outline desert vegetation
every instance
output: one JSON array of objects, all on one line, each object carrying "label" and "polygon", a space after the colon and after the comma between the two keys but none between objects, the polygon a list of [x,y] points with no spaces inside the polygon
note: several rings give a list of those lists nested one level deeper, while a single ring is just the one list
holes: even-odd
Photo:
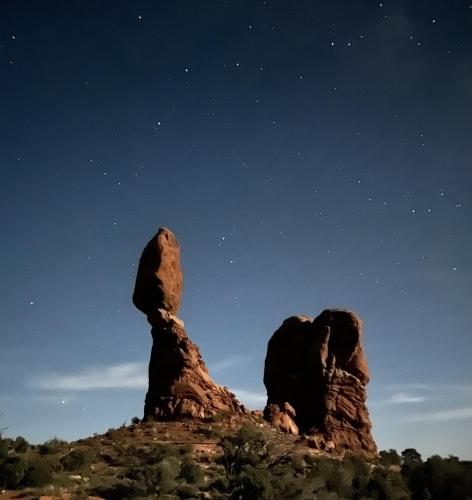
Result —
[{"label": "desert vegetation", "polygon": [[[472,464],[452,457],[433,456],[424,461],[416,450],[408,449],[400,453],[393,450],[381,451],[378,457],[369,459],[349,453],[335,457],[296,444],[289,446],[270,429],[254,424],[233,428],[222,420],[196,426],[182,424],[178,433],[173,435],[160,424],[137,424],[132,425],[72,443],[55,438],[39,445],[31,445],[23,438],[0,438],[0,487],[4,490],[20,490],[30,499],[44,494],[62,496],[66,493],[77,499],[93,496],[109,499],[162,498],[169,499],[237,499],[246,500],[312,499],[327,500],[348,499],[463,500],[472,499]],[[202,443],[207,445],[206,453],[196,453],[196,447]]]}]

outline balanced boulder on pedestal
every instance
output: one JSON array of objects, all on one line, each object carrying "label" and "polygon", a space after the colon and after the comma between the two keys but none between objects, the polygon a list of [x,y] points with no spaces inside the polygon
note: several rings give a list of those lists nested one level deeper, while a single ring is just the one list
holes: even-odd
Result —
[{"label": "balanced boulder on pedestal", "polygon": [[211,380],[198,348],[187,336],[183,323],[176,315],[180,306],[182,291],[182,272],[180,264],[180,250],[178,242],[173,233],[168,228],[161,228],[144,249],[140,260],[133,297],[134,305],[145,314],[152,327],[153,344],[149,366],[149,388],[145,400],[144,415],[145,419],[163,420],[183,417],[204,418],[223,412],[243,413],[244,409],[229,390],[216,384]]}]

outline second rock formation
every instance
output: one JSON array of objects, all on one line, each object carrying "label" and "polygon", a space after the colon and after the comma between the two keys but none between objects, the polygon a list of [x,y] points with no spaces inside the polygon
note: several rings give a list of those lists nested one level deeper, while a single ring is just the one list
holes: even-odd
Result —
[{"label": "second rock formation", "polygon": [[324,311],[314,320],[307,316],[295,316],[287,319],[273,335],[269,342],[265,364],[264,381],[267,390],[268,398],[264,414],[265,418],[280,429],[294,434],[303,433],[311,436],[310,441],[314,447],[329,450],[349,450],[376,453],[376,446],[371,435],[371,425],[366,405],[366,385],[369,380],[369,372],[361,341],[362,322],[353,312],[343,310],[329,309]]}]

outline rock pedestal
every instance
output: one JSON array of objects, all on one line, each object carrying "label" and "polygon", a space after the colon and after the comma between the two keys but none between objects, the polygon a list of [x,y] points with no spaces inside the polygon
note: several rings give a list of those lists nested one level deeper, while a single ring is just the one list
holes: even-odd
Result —
[{"label": "rock pedestal", "polygon": [[264,380],[268,396],[264,417],[280,429],[294,434],[301,433],[312,436],[309,441],[312,446],[322,449],[339,451],[343,449],[372,453],[376,453],[376,446],[371,435],[371,425],[366,404],[366,385],[369,380],[368,366],[361,343],[361,321],[353,312],[341,310],[325,310],[314,320],[306,315],[288,318],[270,339],[265,363]]},{"label": "rock pedestal", "polygon": [[180,249],[176,238],[168,228],[161,228],[144,249],[140,260],[133,298],[134,305],[145,314],[152,327],[153,344],[149,366],[149,388],[145,398],[144,416],[146,420],[169,420],[183,417],[204,418],[220,413],[243,413],[244,409],[229,390],[212,382],[198,348],[187,336],[183,323],[176,315],[180,305],[182,292],[182,273],[180,265]]}]

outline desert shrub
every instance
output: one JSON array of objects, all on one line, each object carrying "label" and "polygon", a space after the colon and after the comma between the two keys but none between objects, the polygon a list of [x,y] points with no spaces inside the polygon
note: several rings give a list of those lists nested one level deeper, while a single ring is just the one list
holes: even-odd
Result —
[{"label": "desert shrub", "polygon": [[298,462],[292,463],[288,462],[286,463],[277,465],[276,467],[270,469],[271,475],[271,482],[274,493],[274,497],[278,499],[282,498],[285,500],[302,498],[302,495],[305,490],[305,484],[306,482],[304,476],[300,470],[297,473]]},{"label": "desert shrub", "polygon": [[277,455],[276,447],[259,428],[251,426],[243,426],[234,435],[223,438],[220,442],[223,452],[218,461],[224,468],[224,477],[213,483],[212,487],[228,494],[231,498],[254,499],[291,499],[300,498],[304,490],[304,476],[307,464],[302,456]]},{"label": "desert shrub", "polygon": [[53,477],[54,467],[52,462],[43,458],[35,457],[28,461],[24,476],[21,482],[21,487],[42,487],[53,482]]},{"label": "desert shrub", "polygon": [[138,417],[136,416],[132,418],[131,421],[132,424],[135,425],[139,424],[141,421],[142,420]]},{"label": "desert shrub", "polygon": [[158,493],[163,494],[169,493],[175,490],[178,484],[178,479],[180,472],[180,461],[175,457],[166,457],[156,464],[151,466],[150,465],[134,467],[129,468],[125,476],[133,482],[134,486],[141,491],[143,495],[154,495]]},{"label": "desert shrub", "polygon": [[216,479],[212,480],[210,484],[209,485],[209,489],[212,489],[219,493],[226,493],[227,489],[228,489],[228,485],[225,477],[216,477]]},{"label": "desert shrub", "polygon": [[168,444],[163,444],[161,443],[152,448],[152,453],[155,458],[159,461],[171,457],[175,457],[179,455],[186,454],[188,453],[188,449],[180,450],[176,447],[172,445]]},{"label": "desert shrub", "polygon": [[443,458],[437,455],[429,458],[426,462],[417,464],[412,468],[402,468],[402,472],[410,489],[413,500],[422,500],[426,498],[433,500],[442,500],[446,498],[449,500],[457,500],[472,499],[472,476],[470,468],[456,457]]},{"label": "desert shrub", "polygon": [[12,445],[12,449],[17,453],[24,453],[28,450],[29,446],[29,444],[26,439],[21,436],[19,436],[13,441]]},{"label": "desert shrub", "polygon": [[95,457],[95,452],[90,449],[74,449],[65,456],[60,460],[61,464],[65,471],[76,471],[81,469],[90,464]]},{"label": "desert shrub", "polygon": [[179,475],[179,479],[185,480],[189,484],[194,484],[199,485],[204,482],[204,474],[202,468],[196,463],[192,459],[187,459],[182,462]]},{"label": "desert shrub", "polygon": [[221,425],[213,425],[209,426],[201,426],[197,429],[198,433],[199,433],[208,438],[219,439],[219,440],[223,438],[224,433],[221,427]]},{"label": "desert shrub", "polygon": [[233,476],[240,474],[243,470],[252,467],[256,467],[266,463],[268,461],[270,453],[270,445],[264,434],[260,430],[255,427],[249,426],[243,426],[233,435],[224,437],[219,443],[223,450],[222,454],[217,461],[223,465],[228,480],[231,480]]},{"label": "desert shrub", "polygon": [[388,467],[394,465],[398,466],[401,465],[402,461],[401,457],[395,449],[389,449],[388,451],[386,450],[381,450],[379,453],[380,464],[386,467]]},{"label": "desert shrub", "polygon": [[413,469],[423,463],[421,454],[417,450],[413,448],[409,448],[402,451],[401,455],[402,467],[406,469]]},{"label": "desert shrub", "polygon": [[248,500],[269,500],[275,497],[271,481],[271,476],[270,471],[264,468],[249,468],[242,473],[232,479],[230,483],[230,498],[237,500],[241,499]]},{"label": "desert shrub", "polygon": [[61,440],[56,437],[46,441],[38,446],[38,450],[40,454],[44,455],[58,452],[61,448],[62,447],[67,444],[67,442],[63,440]]},{"label": "desert shrub", "polygon": [[79,488],[73,492],[71,492],[71,495],[70,500],[87,500],[89,497],[89,495],[87,491]]},{"label": "desert shrub", "polygon": [[365,493],[367,491],[369,482],[371,478],[371,473],[369,465],[360,456],[353,454],[347,454],[341,463],[341,468],[343,469],[346,482],[349,483],[344,485],[345,490],[340,492],[344,493],[348,492],[354,498],[361,498]]},{"label": "desert shrub", "polygon": [[163,460],[156,466],[156,478],[157,488],[160,493],[169,493],[176,489],[177,483],[177,479],[180,473],[180,465],[177,459],[171,457]]},{"label": "desert shrub", "polygon": [[352,498],[352,484],[354,476],[354,472],[344,464],[337,460],[326,458],[321,458],[316,462],[314,463],[309,476],[317,479],[313,482],[314,490],[319,493],[323,491],[336,493],[347,498]]},{"label": "desert shrub", "polygon": [[9,449],[6,440],[4,439],[0,436],[0,466],[3,462],[3,461],[7,459],[8,455],[8,451]]},{"label": "desert shrub", "polygon": [[200,490],[199,490],[198,486],[197,486],[193,484],[182,484],[177,487],[176,492],[179,497],[183,499],[188,499],[192,498],[194,499],[199,497]]},{"label": "desert shrub", "polygon": [[19,484],[23,478],[25,474],[26,465],[23,459],[17,456],[12,456],[4,459],[0,466],[0,488],[15,489]]},{"label": "desert shrub", "polygon": [[140,485],[135,482],[126,481],[115,481],[111,483],[95,484],[89,488],[88,493],[110,500],[130,500],[142,497],[146,495],[146,491]]}]

